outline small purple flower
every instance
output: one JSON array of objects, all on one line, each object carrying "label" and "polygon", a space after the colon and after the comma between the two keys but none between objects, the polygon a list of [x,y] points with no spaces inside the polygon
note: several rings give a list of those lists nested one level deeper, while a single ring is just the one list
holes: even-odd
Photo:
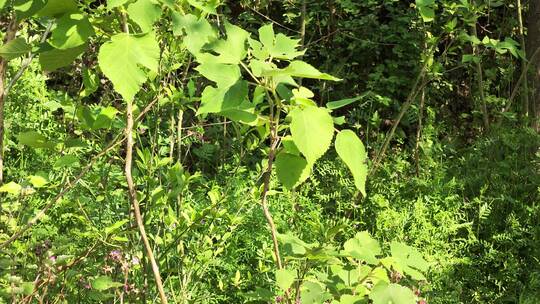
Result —
[{"label": "small purple flower", "polygon": [[54,256],[50,256],[49,259],[52,263],[55,263],[57,259],[57,257],[53,255]]},{"label": "small purple flower", "polygon": [[122,254],[120,250],[113,250],[109,253],[109,257],[113,260],[116,261],[118,261],[122,258]]},{"label": "small purple flower", "polygon": [[133,257],[131,261],[132,265],[138,265],[140,262],[139,258],[137,257]]},{"label": "small purple flower", "polygon": [[84,286],[85,289],[91,289],[91,285],[88,283],[87,282]]},{"label": "small purple flower", "polygon": [[284,299],[280,296],[276,296],[275,301],[277,303],[281,303],[283,300]]}]

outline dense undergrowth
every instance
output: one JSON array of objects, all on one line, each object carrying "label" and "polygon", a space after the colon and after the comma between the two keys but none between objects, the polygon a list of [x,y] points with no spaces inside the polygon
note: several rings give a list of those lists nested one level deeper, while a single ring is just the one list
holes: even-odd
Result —
[{"label": "dense undergrowth", "polygon": [[[539,303],[540,293],[540,139],[533,111],[524,113],[523,104],[508,108],[522,59],[517,20],[506,17],[516,9],[513,1],[418,1],[413,4],[403,1],[164,1],[120,1],[87,1],[74,5],[90,16],[98,35],[85,37],[86,54],[58,70],[45,67],[62,61],[62,56],[41,60],[56,45],[39,45],[40,34],[48,35],[47,21],[61,23],[59,15],[26,16],[17,35],[36,45],[18,55],[39,54],[37,61],[9,60],[6,80],[25,70],[6,96],[3,179],[0,183],[0,303],[164,303],[157,283],[160,279],[169,303],[295,303],[312,304]],[[135,87],[117,85],[132,78],[111,74],[98,54],[101,45],[158,37],[159,69],[153,70],[152,58],[132,57],[149,70]],[[336,141],[318,148],[325,132],[336,138],[346,130],[362,139],[356,171]],[[129,113],[135,117],[133,160],[134,195],[130,197],[125,168],[130,148],[117,143],[129,124]],[[314,109],[312,129],[329,121],[329,127],[295,137],[291,121],[306,109]],[[161,18],[140,19],[152,11],[126,9],[133,3],[160,6]],[[140,202],[143,223],[151,246],[146,248],[136,217],[134,200]],[[304,66],[287,70],[295,58],[315,63],[320,70],[342,78],[339,82],[332,76]],[[311,139],[316,151],[300,147],[303,138]],[[0,25],[7,25],[11,12],[1,11]],[[264,211],[267,203],[275,225],[275,231]],[[149,252],[154,254],[159,270],[152,270]],[[274,56],[261,45],[275,42]],[[216,99],[224,104],[220,111],[210,109]],[[235,39],[242,41],[241,54],[232,46]],[[271,165],[285,155],[294,161]],[[223,108],[237,98],[243,102],[227,109]]]}]

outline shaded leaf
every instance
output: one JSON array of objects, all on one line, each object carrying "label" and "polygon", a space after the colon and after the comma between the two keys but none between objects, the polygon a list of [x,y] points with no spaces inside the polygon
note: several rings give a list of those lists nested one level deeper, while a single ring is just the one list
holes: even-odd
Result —
[{"label": "shaded leaf", "polygon": [[24,55],[31,51],[31,47],[30,45],[26,43],[25,39],[20,37],[15,39],[14,39],[7,43],[1,46],[0,47],[0,56],[8,60],[10,60]]},{"label": "shaded leaf", "polygon": [[276,157],[275,163],[276,167],[276,173],[279,180],[283,185],[286,188],[290,190],[305,181],[309,176],[311,170],[311,166],[308,163],[303,157],[289,153],[281,152]]},{"label": "shaded leaf", "polygon": [[67,49],[76,47],[85,44],[89,37],[93,36],[95,33],[93,28],[87,17],[81,14],[66,14],[57,20],[57,24],[52,33],[49,43],[54,47],[60,49]]}]

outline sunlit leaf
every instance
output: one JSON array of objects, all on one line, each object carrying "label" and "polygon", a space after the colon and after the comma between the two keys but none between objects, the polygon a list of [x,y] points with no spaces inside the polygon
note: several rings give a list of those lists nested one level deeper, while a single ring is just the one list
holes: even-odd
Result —
[{"label": "sunlit leaf", "polygon": [[309,163],[313,163],[323,155],[328,149],[331,143],[334,133],[333,120],[329,113],[325,109],[317,107],[306,107],[303,109],[297,109],[291,113],[292,121],[290,125],[291,134],[294,142],[300,151],[306,158]]},{"label": "sunlit leaf", "polygon": [[367,161],[367,155],[363,144],[353,131],[349,130],[341,130],[336,137],[335,146],[337,152],[339,156],[344,162],[350,170],[352,172],[356,188],[366,197],[365,185],[368,172]]},{"label": "sunlit leaf", "polygon": [[104,74],[111,80],[116,91],[126,100],[132,100],[143,84],[148,79],[147,70],[157,72],[160,53],[160,48],[153,33],[140,36],[129,35],[125,33],[121,33],[112,37],[110,41],[101,46],[98,56],[99,65]]}]

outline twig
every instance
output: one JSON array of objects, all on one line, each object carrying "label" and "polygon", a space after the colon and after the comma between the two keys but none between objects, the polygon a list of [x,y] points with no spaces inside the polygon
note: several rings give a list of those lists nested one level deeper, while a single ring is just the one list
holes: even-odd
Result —
[{"label": "twig", "polygon": [[253,8],[249,6],[248,7],[249,9],[258,15],[271,22],[285,29],[295,33],[300,34],[300,32],[296,30],[290,28],[278,22],[263,14]]},{"label": "twig", "polygon": [[527,73],[533,61],[540,53],[540,47],[535,50],[535,51],[530,58],[525,68],[521,73],[520,77],[516,83],[514,88],[509,98],[508,99],[508,104],[501,111],[502,113],[506,112],[510,109],[513,102],[518,92],[521,87],[521,82],[524,80]]},{"label": "twig", "polygon": [[373,174],[377,169],[381,161],[384,156],[390,142],[394,135],[395,131],[401,120],[413,101],[419,93],[421,88],[422,88],[428,83],[425,81],[419,86],[420,80],[424,78],[425,72],[425,66],[423,66],[417,77],[413,86],[405,102],[402,106],[401,110],[396,119],[390,131],[387,135],[383,144],[379,152],[375,157],[373,161],[373,165],[369,173],[369,175]]},{"label": "twig", "polygon": [[[6,97],[10,90],[16,82],[23,74],[29,66],[36,54],[37,53],[31,53],[27,59],[25,61],[21,67],[10,81],[6,88],[5,92],[4,93],[4,97],[5,95]],[[40,40],[40,43],[44,43],[46,40],[51,30],[53,24],[52,20],[47,26],[47,27]]]}]

